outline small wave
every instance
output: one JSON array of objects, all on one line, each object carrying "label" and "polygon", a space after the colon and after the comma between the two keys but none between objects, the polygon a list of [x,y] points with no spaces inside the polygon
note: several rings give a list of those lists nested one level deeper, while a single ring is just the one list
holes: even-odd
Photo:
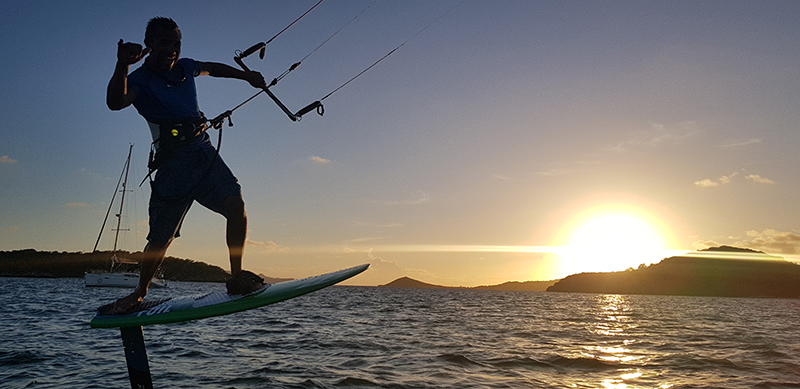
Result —
[{"label": "small wave", "polygon": [[0,351],[0,366],[11,366],[33,364],[43,362],[50,359],[34,351],[23,350],[21,351]]},{"label": "small wave", "polygon": [[506,358],[490,361],[489,364],[495,367],[503,369],[515,369],[519,368],[526,369],[551,368],[553,367],[552,365],[544,362],[541,362],[535,359],[524,357],[526,358]]},{"label": "small wave", "polygon": [[800,383],[796,382],[763,382],[752,386],[755,388],[779,389],[796,389],[800,388]]},{"label": "small wave", "polygon": [[339,367],[344,368],[359,368],[369,366],[369,362],[366,360],[362,358],[347,358],[349,359],[344,359],[344,361],[338,365]]},{"label": "small wave", "polygon": [[726,358],[698,357],[699,356],[688,354],[675,354],[656,358],[650,362],[657,364],[690,371],[701,371],[723,369],[727,369],[739,371],[747,370],[746,366],[742,366]]},{"label": "small wave", "polygon": [[372,381],[365,379],[351,377],[347,377],[335,383],[334,382],[334,386],[341,387],[357,387],[361,386],[366,387],[376,387],[380,386],[380,385]]},{"label": "small wave", "polygon": [[561,370],[565,368],[569,369],[598,371],[603,370],[616,369],[620,368],[620,364],[604,362],[594,358],[585,358],[581,357],[577,358],[571,358],[559,356],[555,356],[546,360],[546,363],[549,364],[557,369]]},{"label": "small wave", "polygon": [[436,358],[446,361],[446,362],[462,366],[484,366],[481,363],[474,361],[467,357],[463,355],[459,354],[444,354],[439,356]]}]

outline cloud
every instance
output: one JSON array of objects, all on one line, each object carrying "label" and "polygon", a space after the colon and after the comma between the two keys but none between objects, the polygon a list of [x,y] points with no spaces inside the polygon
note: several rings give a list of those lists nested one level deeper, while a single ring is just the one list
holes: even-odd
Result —
[{"label": "cloud", "polygon": [[397,223],[382,223],[384,224],[379,223],[359,221],[353,221],[354,225],[358,226],[358,227],[381,228],[392,228],[401,227],[402,225],[403,224]]},{"label": "cloud", "polygon": [[761,139],[756,138],[752,138],[744,141],[731,143],[720,145],[717,147],[722,148],[736,148],[761,143]]},{"label": "cloud", "polygon": [[766,229],[760,232],[753,230],[747,231],[745,239],[735,243],[736,246],[749,248],[775,254],[800,254],[800,234],[793,232],[784,232],[773,229]]},{"label": "cloud", "polygon": [[64,205],[68,208],[85,208],[89,206],[89,204],[82,202],[71,202]]},{"label": "cloud", "polygon": [[728,184],[730,183],[732,178],[737,176],[739,172],[735,172],[730,175],[726,176],[723,176],[718,179],[721,184]]},{"label": "cloud", "polygon": [[705,180],[697,181],[694,183],[696,186],[705,187],[714,187],[719,186],[719,183],[713,181],[709,179],[703,179]]},{"label": "cloud", "polygon": [[430,202],[430,196],[426,193],[420,190],[410,193],[410,198],[405,200],[391,201],[381,201],[383,202],[375,201],[378,203],[389,205],[417,205],[426,203]]},{"label": "cloud", "polygon": [[313,156],[308,159],[311,161],[320,164],[327,164],[331,162],[329,159],[327,159],[317,156]]},{"label": "cloud", "polygon": [[430,273],[428,271],[421,269],[408,268],[401,265],[397,262],[392,260],[388,260],[373,254],[374,250],[371,248],[365,251],[370,263],[370,269],[378,273],[384,278],[391,280],[404,276],[423,277],[430,277]]},{"label": "cloud", "polygon": [[16,160],[11,158],[7,155],[3,155],[5,156],[0,156],[0,164],[16,164],[19,162]]},{"label": "cloud", "polygon": [[350,239],[344,242],[345,248],[343,249],[347,252],[359,251],[363,251],[363,249],[354,249],[349,246],[351,245],[355,245],[384,240],[387,238],[383,237],[362,237],[360,238],[356,238]]},{"label": "cloud", "polygon": [[[694,184],[695,186],[707,188],[730,184],[739,174],[737,171],[727,176],[723,176],[715,180],[708,179],[704,179],[699,181],[695,181]],[[750,174],[743,177],[755,183],[762,184],[773,185],[776,183],[772,180],[756,174]]]},{"label": "cloud", "polygon": [[716,187],[721,185],[730,184],[732,179],[738,175],[738,172],[731,173],[732,174],[718,178],[717,180],[704,179],[699,181],[695,181],[694,184],[695,186],[704,187]]},{"label": "cloud", "polygon": [[289,251],[288,247],[279,245],[273,241],[269,241],[265,242],[252,240],[248,238],[246,241],[246,246],[250,247],[264,251]]},{"label": "cloud", "polygon": [[623,152],[630,151],[636,148],[643,147],[652,148],[673,143],[679,140],[693,136],[697,131],[697,126],[696,122],[689,121],[672,126],[658,123],[650,123],[649,128],[628,132],[626,138],[619,141],[613,146],[607,149],[616,152]]},{"label": "cloud", "polygon": [[759,176],[760,175],[751,174],[745,177],[745,178],[757,183],[768,184],[776,184],[773,180]]},{"label": "cloud", "polygon": [[692,249],[696,251],[703,250],[713,247],[718,247],[723,245],[723,244],[710,240],[700,240],[692,243]]}]

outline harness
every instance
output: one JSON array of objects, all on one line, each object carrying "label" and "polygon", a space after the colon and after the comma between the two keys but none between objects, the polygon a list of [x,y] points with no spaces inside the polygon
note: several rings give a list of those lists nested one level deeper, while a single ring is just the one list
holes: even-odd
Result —
[{"label": "harness", "polygon": [[151,172],[156,170],[168,159],[172,156],[177,149],[190,143],[193,141],[209,128],[205,117],[196,118],[182,119],[172,121],[168,121],[152,124],[158,127],[159,137],[152,142],[150,156],[148,166]]},{"label": "harness", "polygon": [[211,128],[219,130],[219,137],[215,155],[213,160],[204,173],[202,177],[205,178],[218,158],[222,140],[222,129],[225,117],[229,120],[229,125],[233,125],[230,119],[231,110],[226,112],[211,120],[206,119],[204,115],[199,118],[193,118],[155,123],[147,121],[151,128],[156,127],[160,136],[151,143],[148,165],[148,173],[140,184],[140,186],[149,179],[152,183],[152,174],[168,160],[173,156],[178,149],[189,144],[200,136],[204,132]]}]

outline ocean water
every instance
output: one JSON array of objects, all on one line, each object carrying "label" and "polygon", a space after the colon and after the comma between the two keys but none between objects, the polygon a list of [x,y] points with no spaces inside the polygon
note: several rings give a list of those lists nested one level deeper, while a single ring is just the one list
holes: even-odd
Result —
[{"label": "ocean water", "polygon": [[[582,294],[464,290],[397,289],[337,286],[275,305],[236,314],[193,322],[143,327],[153,381],[156,388],[709,388],[800,388],[800,300]],[[123,289],[85,288],[82,279],[42,279],[0,278],[0,388],[130,388],[122,346],[118,329],[91,329],[88,324],[96,307],[124,293]],[[152,290],[151,296],[201,294],[224,285],[173,282],[168,289]]]}]

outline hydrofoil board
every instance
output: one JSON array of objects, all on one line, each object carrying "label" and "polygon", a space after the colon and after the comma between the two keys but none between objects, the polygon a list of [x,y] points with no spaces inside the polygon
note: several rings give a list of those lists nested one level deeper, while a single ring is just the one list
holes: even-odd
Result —
[{"label": "hydrofoil board", "polygon": [[370,264],[363,264],[355,267],[312,277],[266,285],[257,291],[246,295],[230,295],[223,291],[209,293],[205,295],[144,301],[138,311],[125,315],[103,315],[97,314],[90,322],[91,328],[104,328],[133,327],[146,325],[172,323],[230,314],[280,302],[325,288],[350,278],[362,272],[368,268]]}]

